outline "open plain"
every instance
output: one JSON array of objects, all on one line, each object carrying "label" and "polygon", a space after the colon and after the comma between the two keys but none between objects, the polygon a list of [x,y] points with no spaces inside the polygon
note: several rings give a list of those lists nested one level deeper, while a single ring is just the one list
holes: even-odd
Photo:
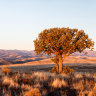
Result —
[{"label": "open plain", "polygon": [[[29,62],[21,64],[16,64],[2,65],[0,67],[0,71],[2,67],[6,67],[10,68],[14,71],[28,72],[33,71],[48,71],[49,70],[54,66],[56,65],[49,59],[51,58],[42,57],[38,57],[40,58],[33,57],[32,59],[34,60],[31,62]],[[92,73],[96,72],[96,57],[81,56],[70,56],[66,58],[65,59],[63,63],[63,65],[65,65],[69,66],[75,70],[75,72],[94,72]]]}]

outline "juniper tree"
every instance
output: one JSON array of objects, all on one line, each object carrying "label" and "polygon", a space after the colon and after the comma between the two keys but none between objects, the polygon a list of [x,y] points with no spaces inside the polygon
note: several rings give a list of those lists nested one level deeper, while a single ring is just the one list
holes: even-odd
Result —
[{"label": "juniper tree", "polygon": [[58,62],[59,62],[58,66],[59,72],[62,72],[63,65],[63,61],[66,56],[68,56],[73,53],[79,51],[77,52],[81,52],[85,50],[86,49],[92,49],[94,45],[94,42],[89,38],[87,34],[85,34],[84,30],[73,29],[69,28],[49,28],[51,29],[46,29],[41,32],[36,40],[34,40],[35,52],[38,54],[45,54],[49,55],[54,54],[54,55],[57,59],[58,56]]}]

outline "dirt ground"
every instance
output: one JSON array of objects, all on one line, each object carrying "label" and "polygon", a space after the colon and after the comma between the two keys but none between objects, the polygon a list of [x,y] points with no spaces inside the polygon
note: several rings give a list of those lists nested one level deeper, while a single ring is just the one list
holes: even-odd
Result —
[{"label": "dirt ground", "polygon": [[[66,58],[65,57],[65,61],[64,59],[63,65],[65,65],[69,66],[75,70],[75,72],[92,72],[92,73],[96,72],[96,57],[92,57],[78,56],[71,56]],[[22,64],[18,64],[8,65],[4,65],[0,66],[0,72],[1,70],[2,67],[6,67],[10,68],[14,71],[26,72],[35,71],[47,71],[51,69],[55,64],[49,59],[42,59],[44,60],[39,60],[35,61]],[[1,75],[1,71],[0,73]]]}]

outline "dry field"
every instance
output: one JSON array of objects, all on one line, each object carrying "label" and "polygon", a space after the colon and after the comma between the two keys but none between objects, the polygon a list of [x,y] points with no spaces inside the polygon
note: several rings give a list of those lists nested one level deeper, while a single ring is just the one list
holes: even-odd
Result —
[{"label": "dry field", "polygon": [[[63,63],[63,65],[65,65],[70,66],[70,67],[75,69],[76,72],[96,72],[96,57],[92,57],[82,56],[72,56],[65,58],[65,59]],[[1,64],[0,69],[3,67],[8,67],[12,69],[14,71],[19,71],[23,72],[36,71],[42,70],[43,71],[47,71],[52,68],[55,64],[49,59],[47,59],[43,57],[43,60],[39,58],[38,57],[38,61],[34,56],[33,60],[35,61],[21,64],[16,64],[6,65],[2,65]]]},{"label": "dry field", "polygon": [[53,62],[50,61],[50,59],[46,59],[40,60],[35,61],[35,57],[33,62],[26,63],[22,64],[16,64],[12,65],[0,66],[0,71],[2,67],[7,67],[13,70],[11,74],[6,74],[2,73],[0,77],[0,96],[96,96],[96,57],[84,57],[78,56],[73,57],[69,56],[71,57],[66,58],[63,64],[69,66],[75,70],[73,73],[69,75],[65,74],[58,74],[47,72],[54,66]]},{"label": "dry field", "polygon": [[0,96],[96,96],[96,73],[93,74],[89,73],[84,73],[76,72],[69,75],[63,74],[58,74],[46,72],[41,72],[36,71],[38,72],[32,72],[28,74],[29,73],[19,73],[19,72],[8,75],[1,74],[3,75],[0,77]]}]

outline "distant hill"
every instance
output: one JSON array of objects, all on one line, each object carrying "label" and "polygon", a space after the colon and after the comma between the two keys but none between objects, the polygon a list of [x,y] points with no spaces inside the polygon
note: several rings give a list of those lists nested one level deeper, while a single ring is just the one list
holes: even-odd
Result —
[{"label": "distant hill", "polygon": [[30,58],[35,57],[36,57],[36,55],[34,51],[30,51],[20,50],[0,50],[0,65],[6,65],[4,64],[14,63],[12,64],[17,63],[24,63],[28,61],[28,60],[31,61],[33,60],[29,60]]},{"label": "distant hill", "polygon": [[[39,61],[40,59],[39,60],[40,56],[37,56],[34,51],[19,50],[0,50],[0,65],[13,64],[20,64],[21,63],[22,64],[28,62],[32,62],[34,57],[36,58],[37,57]],[[85,56],[92,57],[96,57],[96,51],[90,51],[86,50],[85,52],[89,53],[85,55],[82,51],[82,53],[76,52],[71,55],[74,56]],[[46,57],[47,57],[47,55],[43,55]]]},{"label": "distant hill", "polygon": [[[92,51],[86,50],[85,51],[80,53],[78,52],[73,53],[72,56],[84,56],[92,57],[96,57],[96,51]],[[84,53],[84,52],[87,52],[86,56]]]},{"label": "distant hill", "polygon": [[14,56],[12,55],[17,56],[18,55],[22,56],[26,55],[24,56],[28,55],[26,56],[35,56],[36,55],[34,51],[30,51],[22,50],[0,50],[0,56],[1,56],[5,55],[4,56],[8,55],[12,56],[10,55]]}]

